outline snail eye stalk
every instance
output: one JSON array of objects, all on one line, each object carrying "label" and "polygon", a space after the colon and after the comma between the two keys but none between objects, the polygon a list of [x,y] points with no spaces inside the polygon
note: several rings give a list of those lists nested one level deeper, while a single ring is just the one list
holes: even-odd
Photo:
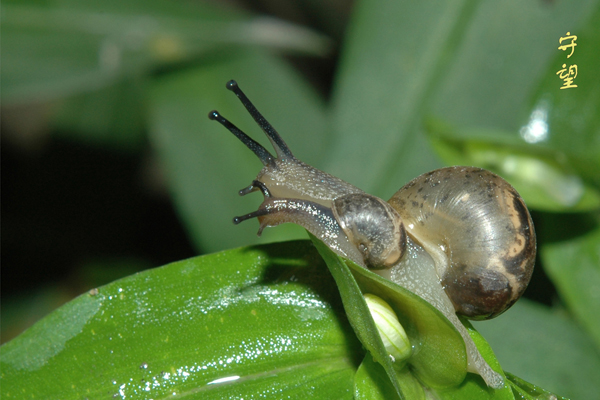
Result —
[{"label": "snail eye stalk", "polygon": [[259,126],[266,134],[274,148],[279,159],[289,158],[293,158],[293,155],[286,143],[273,127],[256,108],[240,88],[235,80],[231,80],[226,84],[226,88],[234,93],[240,100],[249,113]]},{"label": "snail eye stalk", "polygon": [[217,121],[232,133],[252,151],[253,151],[260,160],[265,166],[274,162],[274,157],[260,144],[254,140],[224,117],[217,111],[213,110],[208,114],[209,119]]}]

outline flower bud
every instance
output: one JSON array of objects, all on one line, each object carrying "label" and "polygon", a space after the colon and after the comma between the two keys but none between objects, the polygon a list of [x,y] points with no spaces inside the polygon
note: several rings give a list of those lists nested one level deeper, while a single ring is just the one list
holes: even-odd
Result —
[{"label": "flower bud", "polygon": [[364,297],[386,350],[392,357],[395,362],[399,362],[408,359],[412,352],[412,347],[404,329],[400,323],[393,309],[383,300],[377,296],[367,293]]}]

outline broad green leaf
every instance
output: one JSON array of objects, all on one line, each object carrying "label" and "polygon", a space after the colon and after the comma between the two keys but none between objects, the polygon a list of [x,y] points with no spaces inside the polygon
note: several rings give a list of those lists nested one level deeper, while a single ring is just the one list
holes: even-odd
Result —
[{"label": "broad green leaf", "polygon": [[148,73],[152,68],[189,60],[219,48],[252,44],[267,46],[312,54],[323,54],[329,46],[328,40],[305,28],[268,18],[250,18],[232,10],[220,10],[207,3],[176,2],[161,0],[67,0],[59,2],[29,1],[4,1],[2,14],[3,44],[2,99],[6,102],[24,102],[54,99],[110,85],[123,77]]},{"label": "broad green leaf", "polygon": [[[426,302],[399,286],[391,283],[370,272],[358,266],[349,265],[364,292],[385,293],[395,300],[393,304],[400,310],[398,314],[404,326],[415,325],[421,337],[413,339],[421,344],[416,355],[409,362],[416,375],[430,386],[434,387],[438,396],[443,399],[514,399],[507,385],[501,390],[489,389],[479,375],[468,373],[465,378],[461,363],[463,356],[455,352],[463,345],[462,337],[458,336],[458,341],[453,343],[457,338],[448,334],[446,324],[451,325],[444,316]],[[494,370],[504,375],[501,367],[488,343],[470,324],[467,320],[462,320],[478,349],[484,358]],[[439,385],[443,378],[447,379],[444,385]],[[437,379],[435,383],[428,379]],[[423,305],[427,306],[429,310],[424,309]],[[376,280],[377,284],[373,285]]]},{"label": "broad green leaf", "polygon": [[[420,396],[411,383],[413,379],[403,380],[410,375],[414,375],[432,389],[440,399],[514,399],[512,387],[507,380],[503,389],[497,390],[488,388],[480,377],[474,374],[466,374],[466,356],[462,340],[452,325],[434,308],[426,302],[408,291],[348,261],[344,262],[316,238],[310,236],[327,264],[335,279],[351,324],[360,340],[377,363],[378,367],[367,355],[355,377],[355,389],[357,398],[388,398],[386,393],[392,389],[392,385],[400,388],[400,397],[409,399]],[[373,293],[382,298],[394,308],[412,343],[417,343],[415,353],[408,361],[408,368],[400,369],[391,362],[380,341],[375,328],[367,317],[368,309],[362,306],[363,293]],[[484,358],[494,370],[504,375],[502,368],[490,346],[484,338],[467,320],[462,320],[479,350]],[[387,373],[390,381],[384,381],[381,368]],[[510,334],[504,334],[510,341]],[[389,398],[395,398],[392,393]]]},{"label": "broad green leaf", "polygon": [[[503,84],[504,89],[493,98],[497,104],[474,113],[470,110],[461,110],[468,103],[447,100],[448,104],[439,104],[435,110],[437,119],[442,117],[444,123],[429,120],[428,127],[434,146],[447,164],[475,165],[490,169],[504,177],[518,190],[531,208],[550,211],[586,211],[600,208],[599,178],[596,172],[600,167],[600,119],[596,111],[600,105],[600,77],[595,72],[597,50],[600,46],[600,35],[597,27],[600,20],[600,6],[595,2],[577,2],[569,15],[554,15],[566,2],[555,8],[543,18],[556,18],[561,27],[569,20],[568,29],[578,34],[578,48],[571,60],[545,37],[534,38],[541,33],[555,37],[555,44],[565,32],[553,25],[542,29],[522,43],[535,47],[548,60],[540,66],[538,56],[518,65],[535,64],[535,68],[519,72],[519,79],[501,81],[505,70],[494,71],[490,69],[486,84],[465,94],[466,100],[476,96],[477,90],[489,90],[491,86]],[[565,61],[579,65],[578,87],[568,90],[560,89],[562,82],[555,73]],[[465,77],[462,71],[454,71],[452,78],[461,81],[474,78],[470,75]],[[532,82],[518,86],[524,71]],[[495,50],[501,54],[511,51],[520,52],[517,45],[515,49]],[[461,128],[449,128],[450,124]],[[448,92],[447,97],[456,95]],[[530,27],[520,27],[526,31]],[[515,34],[512,27],[510,35]]]},{"label": "broad green leaf", "polygon": [[[384,368],[374,360],[371,354],[367,354],[364,359],[355,375],[354,382],[354,386],[355,392],[354,396],[355,400],[395,400],[399,398]],[[396,371],[398,380],[401,381],[401,385],[403,393],[406,399],[415,400],[425,400],[425,394],[421,385],[411,373],[407,367],[402,368],[404,369]]]},{"label": "broad green leaf", "polygon": [[450,165],[475,165],[488,169],[504,178],[515,187],[530,208],[547,211],[588,211],[600,208],[600,192],[582,179],[564,159],[562,153],[546,147],[528,145],[511,136],[508,132],[500,132],[492,130],[483,130],[453,129],[440,122],[430,121],[428,125],[430,138],[439,155]]},{"label": "broad green leaf", "polygon": [[122,81],[95,91],[83,93],[57,101],[53,106],[53,112],[51,116],[51,124],[59,135],[74,138],[89,144],[100,144],[128,150],[138,150],[144,142],[145,138],[144,102],[143,98],[145,79],[126,79]]},{"label": "broad green leaf", "polygon": [[[51,285],[47,285],[34,292],[23,293],[19,296],[7,296],[7,300],[2,302],[2,311],[0,315],[1,330],[0,337],[3,343],[10,341],[44,317],[61,306],[73,299],[73,289],[62,282]],[[106,259],[96,259],[81,266],[78,270],[78,284],[82,287],[96,287],[153,267],[148,261],[135,258],[110,258]]]},{"label": "broad green leaf", "polygon": [[328,249],[323,243],[312,237],[316,247],[325,260],[337,284],[350,322],[360,340],[377,362],[384,367],[395,386],[397,381],[397,373],[385,349],[363,298],[363,293],[371,293],[380,297],[394,309],[415,350],[408,362],[415,374],[427,385],[435,388],[456,386],[464,380],[467,366],[465,346],[461,336],[447,319],[436,309],[424,300],[405,289],[351,262],[344,263],[341,258]]},{"label": "broad green leaf", "polygon": [[374,361],[371,355],[368,352],[357,371],[354,378],[354,398],[357,400],[372,400],[401,399],[391,381],[385,369],[378,362]]},{"label": "broad green leaf", "polygon": [[377,362],[383,366],[390,380],[394,391],[401,399],[405,399],[395,368],[382,342],[376,327],[364,299],[361,291],[349,270],[342,259],[334,253],[323,243],[312,235],[309,235],[323,258],[336,282],[337,287],[340,292],[344,306],[350,322],[356,334],[363,345]]},{"label": "broad green leaf", "polygon": [[354,374],[364,354],[343,313],[334,283],[317,253],[308,241],[238,249],[182,261],[134,275],[86,293],[57,310],[15,339],[0,348],[0,391],[2,399],[161,398],[209,399],[266,397],[277,398],[352,398]]},{"label": "broad green leaf", "polygon": [[562,51],[558,50],[559,40],[567,31],[576,32],[587,24],[598,6],[598,0],[569,0],[550,4],[539,2],[506,1],[502,2],[478,2],[471,14],[465,17],[459,43],[449,57],[449,61],[444,67],[444,76],[435,94],[435,100],[432,104],[431,114],[455,126],[492,128],[508,132],[515,137],[519,137],[519,128],[528,120],[532,106],[531,101],[538,86],[549,70],[557,71],[552,64],[557,56],[567,57]]},{"label": "broad green leaf", "polygon": [[414,354],[408,362],[419,378],[428,385],[435,387],[444,387],[453,386],[459,383],[464,379],[466,371],[466,354],[462,338],[451,323],[436,309],[424,300],[405,289],[353,263],[347,264],[363,293],[374,293],[388,302],[396,312],[399,319],[416,349]]},{"label": "broad green leaf", "polygon": [[[523,142],[518,130],[527,122],[532,109],[531,101],[540,83],[549,71],[556,72],[552,63],[556,55],[564,55],[558,49],[558,38],[569,30],[585,29],[596,25],[590,17],[598,7],[598,0],[570,1],[548,4],[541,2],[468,2],[462,1],[440,2],[383,2],[364,0],[357,3],[351,24],[333,99],[333,118],[336,142],[327,170],[374,194],[385,197],[390,195],[410,179],[439,165],[423,135],[423,122],[426,117],[434,116],[455,126],[478,127],[506,132]],[[581,109],[595,121],[597,117],[591,106]],[[595,138],[597,123],[592,123],[586,137]],[[589,84],[590,93],[598,93],[596,84]],[[588,91],[573,95],[584,100]],[[592,64],[585,70],[596,71]],[[590,42],[588,49],[596,48]],[[592,94],[593,105],[597,96]],[[578,118],[574,113],[572,123]],[[597,149],[597,139],[592,147]]]},{"label": "broad green leaf", "polygon": [[[298,158],[317,166],[328,148],[325,119],[321,100],[287,65],[275,57],[258,51],[253,53],[243,52],[214,60],[209,66],[172,74],[156,79],[151,91],[150,114],[151,141],[167,171],[174,200],[198,247],[204,251],[214,251],[259,240],[255,234],[258,228],[254,220],[234,227],[232,217],[256,210],[262,200],[259,194],[239,198],[237,191],[249,185],[263,166],[254,154],[221,125],[208,119],[208,112],[216,109],[256,140],[263,143],[267,149],[271,149],[265,136],[233,93],[225,89],[225,84],[233,77],[264,116],[279,132]],[[263,241],[281,240],[281,238],[306,237],[305,231],[300,227],[289,224],[277,229],[265,231]]]},{"label": "broad green leaf", "polygon": [[[561,240],[548,242],[541,249],[541,256],[548,274],[556,286],[561,296],[575,317],[590,334],[595,343],[596,348],[600,353],[600,298],[598,294],[600,286],[600,218],[596,215],[586,215],[573,221],[578,226],[568,231],[575,236]],[[547,225],[542,226],[542,234],[547,238],[556,237],[556,232],[551,232],[559,226],[560,217],[546,219]],[[566,229],[570,225],[563,225]],[[582,227],[585,231],[581,232]]]},{"label": "broad green leaf", "polygon": [[468,374],[466,378],[459,387],[445,390],[438,390],[438,394],[441,399],[446,400],[478,399],[513,400],[515,399],[509,385],[504,372],[491,347],[479,332],[475,330],[467,319],[461,318],[461,320],[468,330],[482,356],[491,367],[505,377],[505,384],[504,388],[497,390],[490,389],[477,377],[472,374]]},{"label": "broad green leaf", "polygon": [[506,373],[506,377],[508,378],[508,382],[515,396],[519,396],[518,398],[525,400],[552,399],[561,400],[568,400],[561,396],[557,396],[537,386],[523,380],[509,373]]},{"label": "broad green leaf", "polygon": [[385,198],[390,196],[404,184],[418,175],[441,165],[430,148],[419,128],[421,117],[430,91],[436,87],[440,64],[446,51],[453,47],[454,35],[453,30],[464,23],[460,18],[463,1],[438,2],[381,1],[363,0],[356,3],[344,46],[341,62],[332,99],[332,116],[335,144],[328,159],[327,171],[361,188],[369,193]]},{"label": "broad green leaf", "polygon": [[[532,98],[530,109],[523,126],[519,131],[520,135],[533,142],[550,148],[556,151],[574,167],[578,174],[586,181],[594,183],[596,187],[600,187],[600,176],[597,172],[600,168],[600,98],[600,75],[596,73],[597,67],[597,55],[600,48],[600,5],[596,0],[594,8],[583,19],[584,23],[571,26],[561,33],[561,38],[568,31],[577,36],[576,49],[571,57],[567,58],[568,53],[557,50],[535,94]],[[578,65],[578,74],[575,79],[577,88],[560,89],[564,82],[556,75],[564,63],[567,67],[574,65]]]},{"label": "broad green leaf", "polygon": [[522,298],[507,312],[495,319],[473,323],[478,331],[484,336],[492,347],[504,370],[508,371],[553,393],[573,399],[589,399],[597,397],[600,374],[600,357],[592,340],[576,324],[572,319],[561,313]]}]

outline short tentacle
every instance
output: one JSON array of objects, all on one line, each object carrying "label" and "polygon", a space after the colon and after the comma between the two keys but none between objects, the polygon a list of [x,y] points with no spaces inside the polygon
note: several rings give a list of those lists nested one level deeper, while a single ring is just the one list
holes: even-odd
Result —
[{"label": "short tentacle", "polygon": [[264,216],[270,213],[273,213],[274,211],[270,209],[261,208],[256,211],[241,216],[235,217],[233,219],[233,223],[236,225],[246,220],[259,217]]},{"label": "short tentacle", "polygon": [[244,196],[250,193],[255,191],[257,189],[261,190],[265,198],[272,197],[270,192],[266,185],[262,182],[257,180],[254,180],[251,185],[243,189],[242,189],[238,192],[240,196]]}]

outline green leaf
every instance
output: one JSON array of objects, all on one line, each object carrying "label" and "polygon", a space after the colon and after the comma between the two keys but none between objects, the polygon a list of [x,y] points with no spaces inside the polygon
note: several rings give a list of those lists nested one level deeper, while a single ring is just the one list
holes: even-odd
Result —
[{"label": "green leaf", "polygon": [[51,122],[57,134],[66,137],[71,137],[87,143],[105,145],[120,149],[133,150],[139,150],[145,139],[145,127],[143,99],[145,80],[127,79],[93,92],[79,94],[56,102],[51,118]]},{"label": "green leaf", "polygon": [[474,374],[468,374],[466,378],[459,387],[445,390],[438,390],[438,394],[441,399],[448,400],[477,399],[512,400],[515,399],[506,379],[505,374],[491,347],[480,333],[476,331],[467,319],[461,318],[462,323],[465,325],[470,335],[473,339],[478,349],[485,360],[493,369],[505,377],[505,385],[502,389],[494,390],[487,387]]},{"label": "green leaf", "polygon": [[[447,164],[475,165],[490,169],[504,177],[519,191],[531,208],[549,211],[588,211],[600,208],[600,181],[596,172],[600,167],[600,119],[596,111],[600,104],[600,77],[595,73],[597,49],[600,45],[600,37],[597,27],[600,20],[600,3],[596,0],[582,2],[566,1],[547,8],[541,4],[485,3],[473,21],[462,47],[450,66],[431,113],[444,124],[430,123],[429,128],[435,148]],[[555,75],[564,62],[579,65],[578,88],[561,91],[562,81]],[[577,51],[570,60],[558,47],[558,40],[568,31],[578,35]],[[519,19],[511,19],[511,29],[506,32],[504,24],[490,23],[496,19],[502,21],[517,11]],[[460,127],[456,129],[449,129],[443,125]]]},{"label": "green leaf", "polygon": [[[355,400],[395,400],[399,398],[384,368],[378,363],[374,361],[373,356],[367,353],[354,378]],[[415,400],[425,400],[425,394],[421,385],[414,377],[406,367],[396,371],[396,375],[400,383],[404,395],[406,399]]]},{"label": "green leaf", "polygon": [[[451,352],[464,351],[464,343],[452,325],[434,308],[423,300],[402,288],[348,261],[344,262],[323,244],[315,238],[311,236],[315,245],[325,260],[340,290],[341,296],[351,324],[360,340],[371,354],[366,356],[355,377],[355,398],[394,399],[398,394],[394,387],[400,387],[400,398],[414,399],[422,396],[418,381],[414,381],[414,375],[432,389],[440,399],[514,399],[511,386],[507,380],[503,389],[495,390],[487,387],[481,378],[475,374],[465,374],[467,365],[458,366],[461,359],[464,364],[466,355],[461,356]],[[379,340],[374,326],[370,324],[361,303],[363,293],[373,293],[383,298],[394,308],[412,343],[419,343],[412,358],[408,360],[409,367],[400,368],[392,363]],[[483,337],[468,321],[463,319],[462,321],[483,357],[494,370],[504,375],[501,367],[492,349]],[[389,379],[383,378],[386,372]],[[357,280],[354,284],[352,277]]]},{"label": "green leaf", "polygon": [[[568,0],[550,5],[539,2],[480,2],[475,5],[471,14],[465,17],[459,43],[449,57],[449,62],[443,66],[445,71],[432,103],[431,114],[455,126],[475,127],[480,126],[506,131],[518,139],[520,126],[528,121],[532,107],[531,102],[540,82],[552,70],[554,74],[558,69],[551,65],[556,57],[567,58],[563,51],[558,50],[559,40],[567,31],[576,32],[588,25],[599,4],[598,0]],[[553,86],[559,91],[561,81],[554,75],[557,85]]]},{"label": "green leaf", "polygon": [[15,339],[0,348],[0,395],[4,399],[159,398],[218,399],[240,396],[310,398],[352,398],[354,374],[364,354],[345,317],[334,284],[322,261],[308,241],[238,249],[182,261],[134,275],[86,293],[57,310]]},{"label": "green leaf", "polygon": [[472,323],[485,336],[489,344],[493,347],[497,357],[504,369],[551,392],[574,399],[585,399],[597,397],[597,384],[600,380],[600,358],[592,340],[568,317],[557,311],[522,298],[508,311],[495,319]]},{"label": "green leaf", "polygon": [[[568,4],[572,11],[569,15],[556,14],[566,3],[551,9],[549,13],[533,24],[540,24],[534,35],[518,34],[519,30],[529,31],[532,20],[527,20],[526,26],[512,26],[510,33],[526,38],[522,46],[494,48],[494,40],[482,35],[473,45],[482,48],[459,70],[453,70],[451,78],[455,80],[448,84],[455,92],[457,81],[465,86],[480,74],[485,83],[462,94],[466,99],[456,101],[456,93],[443,89],[441,98],[449,104],[438,103],[434,110],[437,120],[429,119],[428,128],[434,146],[446,163],[464,165],[477,165],[491,170],[506,178],[521,194],[531,208],[549,211],[587,211],[600,208],[600,181],[596,172],[600,167],[600,119],[596,111],[600,105],[600,76],[594,73],[596,50],[600,45],[600,37],[597,27],[600,20],[600,8],[597,1]],[[548,60],[541,66],[539,57],[529,57],[518,64],[518,79],[507,79],[504,75],[507,71],[484,68],[476,73],[470,69],[476,68],[475,60],[491,48],[498,59],[532,46]],[[579,86],[575,89],[560,90],[561,82],[555,74],[564,62],[577,64],[581,72],[578,77]],[[567,61],[566,55],[547,40],[554,35],[555,43],[568,30],[577,34],[578,46],[574,56]],[[493,97],[494,107],[483,108],[491,99],[480,98],[477,105],[477,90],[487,90],[499,84],[505,87]],[[565,26],[565,32],[555,24],[541,26],[545,18],[555,19],[559,26]],[[535,13],[534,9],[523,7],[525,12]],[[492,7],[505,8],[504,4],[497,3]],[[520,80],[524,77],[532,81],[525,84]],[[503,36],[497,36],[502,42],[507,39]],[[466,105],[473,109],[463,110]]]},{"label": "green leaf", "polygon": [[[256,156],[223,127],[208,118],[208,113],[215,108],[256,140],[271,148],[265,136],[233,93],[225,89],[226,82],[234,78],[260,111],[283,136],[294,153],[303,157],[305,161],[317,166],[326,154],[328,141],[322,102],[287,65],[274,56],[257,51],[252,53],[244,52],[214,60],[209,66],[171,74],[156,80],[150,94],[151,140],[165,167],[175,202],[197,246],[204,251],[213,251],[259,241],[255,234],[258,228],[253,222],[235,226],[231,222],[234,216],[254,211],[261,202],[259,195],[239,198],[237,191],[251,183],[263,166]],[[275,230],[265,230],[262,241],[270,241],[306,237],[305,230],[290,223]]]},{"label": "green leaf", "polygon": [[373,293],[387,301],[396,312],[410,339],[416,349],[409,363],[419,378],[428,385],[434,387],[442,387],[453,386],[459,383],[464,379],[466,371],[466,355],[463,339],[450,322],[435,308],[415,294],[353,263],[347,264],[363,293]]},{"label": "green leaf", "polygon": [[508,379],[508,382],[515,395],[524,400],[536,400],[544,398],[550,399],[563,400],[568,400],[564,397],[555,395],[517,377],[509,373],[505,373]]},{"label": "green leaf", "polygon": [[[541,249],[541,256],[548,274],[556,286],[561,296],[575,317],[590,334],[595,343],[596,349],[600,352],[600,297],[597,290],[600,286],[600,219],[596,214],[583,216],[576,220],[572,221],[572,225],[563,225],[573,237],[548,242]],[[546,219],[547,224],[543,225],[540,233],[549,238],[556,237],[555,231],[563,218],[557,217]]]},{"label": "green leaf", "polygon": [[312,235],[309,235],[326,263],[334,279],[342,297],[342,301],[350,322],[356,334],[361,342],[380,365],[381,363],[389,377],[395,392],[401,399],[405,398],[397,377],[396,371],[390,358],[381,340],[378,332],[359,287],[342,259],[334,253],[323,243]]},{"label": "green leaf", "polygon": [[397,373],[382,343],[362,294],[371,293],[380,297],[393,308],[406,331],[411,343],[416,349],[413,355],[408,361],[413,372],[427,385],[435,388],[456,386],[464,380],[467,366],[465,345],[460,335],[449,321],[436,309],[424,300],[405,289],[351,262],[345,262],[322,243],[313,237],[313,242],[326,262],[336,282],[350,322],[360,340],[377,362],[384,367],[394,385],[401,388],[399,396],[403,390],[398,382]]},{"label": "green leaf", "polygon": [[[571,6],[583,7],[587,12],[580,23],[568,27],[563,31],[559,31],[561,38],[568,31],[577,36],[576,49],[571,57],[567,58],[568,53],[556,50],[532,99],[525,124],[520,133],[528,133],[530,126],[536,127],[541,121],[547,125],[547,131],[543,137],[533,137],[540,145],[549,147],[555,151],[574,168],[582,179],[600,188],[600,176],[597,172],[600,168],[600,115],[597,111],[600,107],[600,76],[596,73],[597,63],[597,54],[600,47],[600,3],[594,0],[593,7],[585,6],[581,3],[569,4]],[[560,89],[564,82],[556,75],[564,63],[567,67],[574,65],[578,65],[578,75],[575,79],[578,88]],[[532,132],[539,132],[535,128]]]},{"label": "green leaf", "polygon": [[330,46],[327,39],[307,29],[274,19],[245,17],[231,9],[222,11],[207,3],[176,2],[161,0],[67,0],[59,2],[28,1],[6,1],[2,11],[3,45],[2,98],[4,102],[23,102],[55,99],[111,85],[123,77],[149,73],[152,68],[189,60],[226,46],[255,44],[312,54],[324,54]]},{"label": "green leaf", "polygon": [[[452,125],[472,129],[494,130],[526,144],[519,132],[536,108],[536,96],[540,83],[551,73],[556,80],[556,57],[566,55],[557,49],[559,37],[567,32],[597,32],[598,0],[571,1],[549,4],[541,2],[466,2],[462,1],[436,2],[383,2],[364,0],[357,3],[351,23],[333,98],[333,122],[335,141],[327,171],[383,198],[392,194],[405,182],[440,165],[424,137],[424,121],[432,116]],[[563,157],[565,152],[574,154],[568,160],[578,183],[584,176],[576,164],[585,165],[589,173],[586,183],[598,168],[598,122],[598,75],[592,58],[596,56],[598,46],[595,40],[586,40],[578,47],[587,76],[582,78],[585,90],[571,92],[557,102],[557,114],[566,115],[560,129],[551,133],[552,138],[559,137],[561,145],[551,147]],[[579,206],[588,210],[598,206],[598,194],[586,190]],[[455,164],[481,163],[468,157]],[[567,125],[577,125],[577,136]],[[555,92],[561,91],[554,81]],[[368,160],[368,169],[365,163],[355,160]]]},{"label": "green leaf", "polygon": [[489,170],[501,176],[514,186],[530,208],[544,211],[583,212],[600,208],[600,192],[590,184],[585,182],[565,160],[562,152],[545,147],[527,145],[512,137],[508,132],[480,129],[454,129],[438,121],[429,121],[428,126],[431,142],[445,162],[451,165],[476,165]]},{"label": "green leaf", "polygon": [[420,130],[420,122],[431,91],[436,87],[440,63],[446,51],[447,40],[453,41],[452,29],[465,23],[459,19],[462,2],[454,1],[440,3],[400,1],[387,2],[364,0],[356,3],[350,23],[332,100],[332,123],[335,144],[331,150],[326,171],[360,187],[367,192],[384,198],[397,191],[402,184],[427,171],[437,168],[440,164]]},{"label": "green leaf", "polygon": [[385,400],[386,396],[390,399],[402,399],[398,395],[396,389],[389,378],[385,369],[379,363],[375,362],[370,354],[367,354],[357,371],[354,378],[354,396],[355,400]]}]

